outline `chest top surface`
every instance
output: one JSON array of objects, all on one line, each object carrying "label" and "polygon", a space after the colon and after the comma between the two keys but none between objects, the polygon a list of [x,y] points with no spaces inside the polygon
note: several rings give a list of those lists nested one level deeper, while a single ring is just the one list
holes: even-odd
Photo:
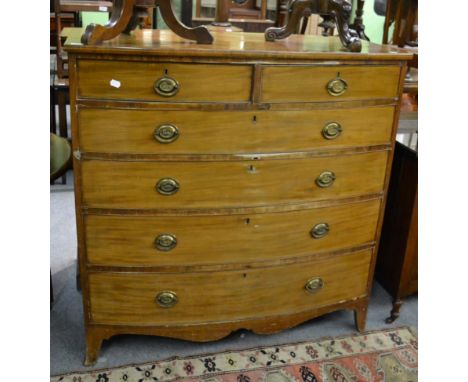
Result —
[{"label": "chest top surface", "polygon": [[106,41],[99,45],[83,45],[80,41],[83,28],[69,28],[65,48],[69,53],[156,56],[191,57],[214,57],[253,60],[263,60],[267,59],[282,60],[329,60],[352,61],[378,60],[393,61],[410,60],[414,54],[402,49],[363,41],[362,51],[358,53],[350,52],[343,48],[338,36],[328,37],[309,35],[293,35],[284,40],[273,42],[265,41],[264,35],[259,33],[229,32],[212,32],[214,37],[214,43],[210,45],[197,44],[179,37],[168,30],[142,30],[136,31],[129,35],[122,34],[113,40]]}]

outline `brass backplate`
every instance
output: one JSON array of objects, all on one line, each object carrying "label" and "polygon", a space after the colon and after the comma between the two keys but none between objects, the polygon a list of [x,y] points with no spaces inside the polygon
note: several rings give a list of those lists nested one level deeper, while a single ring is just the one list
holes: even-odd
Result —
[{"label": "brass backplate", "polygon": [[305,288],[307,292],[312,293],[316,293],[322,289],[324,285],[324,284],[323,280],[319,277],[316,277],[309,279],[305,285]]},{"label": "brass backplate", "polygon": [[316,179],[316,183],[319,187],[324,188],[330,187],[334,182],[336,178],[336,175],[331,171],[323,171]]},{"label": "brass backplate", "polygon": [[348,85],[346,81],[339,77],[336,78],[328,82],[327,86],[327,90],[330,95],[335,96],[340,96],[345,93],[348,87]]},{"label": "brass backplate", "polygon": [[170,178],[165,178],[161,179],[157,182],[156,187],[157,191],[162,195],[168,196],[177,193],[180,187],[179,183],[174,179]]},{"label": "brass backplate", "polygon": [[165,76],[160,78],[156,81],[154,85],[154,89],[156,93],[164,97],[171,97],[178,93],[180,86],[178,82],[174,78],[167,76]]},{"label": "brass backplate", "polygon": [[179,130],[176,125],[170,124],[162,124],[157,127],[154,132],[154,137],[158,142],[166,144],[174,142],[179,136]]},{"label": "brass backplate", "polygon": [[156,297],[156,303],[160,306],[164,308],[170,308],[177,304],[178,302],[178,298],[176,293],[172,291],[161,291]]}]

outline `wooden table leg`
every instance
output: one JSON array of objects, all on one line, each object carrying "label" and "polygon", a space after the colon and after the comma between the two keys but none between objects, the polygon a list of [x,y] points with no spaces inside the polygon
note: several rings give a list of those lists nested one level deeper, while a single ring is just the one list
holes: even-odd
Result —
[{"label": "wooden table leg", "polygon": [[362,332],[365,330],[367,314],[368,306],[368,299],[363,299],[354,310],[355,325],[357,330],[360,332]]},{"label": "wooden table leg", "polygon": [[100,330],[93,327],[88,327],[86,335],[86,357],[84,363],[85,366],[90,366],[94,365],[97,361],[102,343],[104,338],[102,333]]}]

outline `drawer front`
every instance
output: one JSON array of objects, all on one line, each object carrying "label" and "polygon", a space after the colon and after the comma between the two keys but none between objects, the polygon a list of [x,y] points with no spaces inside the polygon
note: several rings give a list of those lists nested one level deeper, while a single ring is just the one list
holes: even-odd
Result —
[{"label": "drawer front", "polygon": [[[78,96],[84,98],[173,102],[249,102],[251,87],[252,68],[247,65],[227,65],[152,63],[107,61],[93,61],[81,60],[78,64]],[[155,83],[165,77],[169,77],[177,82],[177,92],[169,97],[171,84],[165,83],[165,89],[169,91],[163,95],[158,94],[155,89]]]},{"label": "drawer front", "polygon": [[[222,321],[278,315],[303,311],[348,300],[366,295],[367,282],[371,255],[370,251],[362,252],[327,258],[306,263],[277,267],[238,271],[169,274],[155,273],[89,273],[89,280],[91,318],[93,322],[107,324],[126,324],[171,325]],[[305,286],[311,278],[317,281],[310,284],[311,292],[306,291]],[[156,301],[158,294],[160,303],[173,304],[177,301],[172,307],[162,307]]]},{"label": "drawer front", "polygon": [[[319,200],[341,197],[347,197],[382,192],[388,151],[362,154],[299,159],[210,162],[128,162],[88,160],[82,162],[82,187],[83,203],[90,207],[103,208],[186,208],[256,206],[269,204]],[[327,187],[321,187],[316,183],[320,181],[329,182]]]},{"label": "drawer front", "polygon": [[[88,262],[97,265],[120,266],[174,265],[236,263],[271,260],[310,254],[317,252],[348,248],[374,241],[381,200],[373,200],[334,207],[320,208],[291,212],[243,215],[217,216],[190,216],[132,217],[87,215],[85,224]],[[168,240],[161,246],[162,239]]]},{"label": "drawer front", "polygon": [[[378,98],[392,98],[397,96],[400,71],[400,66],[314,66],[271,66],[263,68],[262,81],[262,90],[261,101],[266,102],[303,102],[326,101],[356,100]],[[328,89],[329,83],[337,92],[342,90],[343,80],[346,88],[341,95],[331,95]]]},{"label": "drawer front", "polygon": [[79,114],[79,127],[80,149],[85,152],[157,154],[200,153],[231,153],[305,151],[315,148],[339,148],[357,146],[383,144],[391,142],[394,107],[370,107],[368,108],[301,111],[214,112],[200,111],[158,111],[103,109],[80,109]]}]

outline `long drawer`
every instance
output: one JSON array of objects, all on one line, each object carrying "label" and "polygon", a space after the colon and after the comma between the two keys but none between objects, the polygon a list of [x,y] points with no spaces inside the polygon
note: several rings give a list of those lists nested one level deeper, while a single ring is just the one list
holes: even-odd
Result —
[{"label": "long drawer", "polygon": [[242,215],[212,216],[120,216],[90,215],[86,216],[85,224],[88,262],[95,265],[118,266],[187,265],[241,263],[294,257],[319,252],[353,247],[374,241],[381,199],[369,201],[324,208],[319,208],[289,212]]},{"label": "long drawer", "polygon": [[171,325],[235,320],[286,314],[308,310],[360,297],[365,296],[371,256],[371,251],[340,255],[304,263],[276,267],[237,271],[208,272],[175,274],[153,273],[115,273],[105,272],[88,274],[90,299],[91,322],[104,324],[145,325]]},{"label": "long drawer", "polygon": [[298,202],[355,196],[382,192],[388,151],[380,151],[362,154],[296,159],[210,162],[138,162],[86,160],[82,164],[82,187],[83,203],[89,207],[102,208],[190,208],[252,206],[266,205],[276,203]]},{"label": "long drawer", "polygon": [[[250,98],[251,88],[252,67],[247,65],[193,64],[157,63],[79,60],[78,65],[78,97],[85,98],[174,102],[248,102]],[[165,93],[158,93],[155,88],[166,89]]]},{"label": "long drawer", "polygon": [[258,111],[254,112],[226,111],[162,111],[82,108],[78,112],[80,149],[85,152],[155,154],[202,153],[229,153],[305,151],[316,148],[342,148],[346,147],[385,144],[391,141],[391,136],[394,108],[389,106],[348,109],[340,109],[297,111]]},{"label": "long drawer", "polygon": [[381,98],[393,98],[397,96],[400,71],[400,66],[267,66],[263,68],[262,79],[262,87],[261,102],[300,102],[358,100]]}]

